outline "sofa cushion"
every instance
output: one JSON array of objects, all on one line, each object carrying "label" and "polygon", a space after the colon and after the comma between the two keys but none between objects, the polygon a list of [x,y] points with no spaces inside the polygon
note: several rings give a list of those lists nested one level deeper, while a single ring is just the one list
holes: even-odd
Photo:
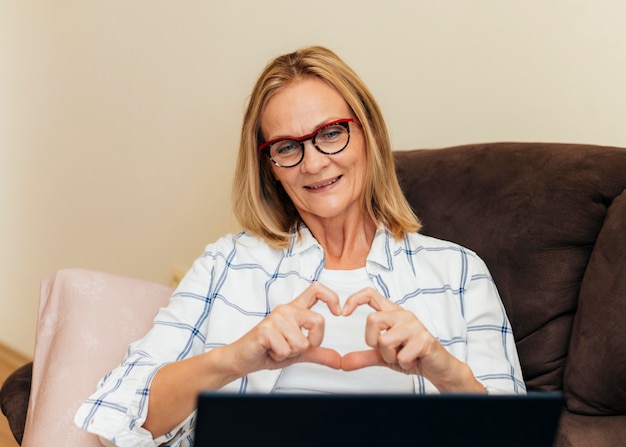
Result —
[{"label": "sofa cushion", "polygon": [[595,447],[622,446],[626,437],[626,415],[620,416],[584,416],[575,414],[565,411],[562,415],[559,426],[557,436],[554,447]]},{"label": "sofa cushion", "polygon": [[566,403],[570,410],[582,414],[597,415],[626,414],[626,191],[614,200],[608,211],[604,224],[594,248],[581,288],[578,311],[575,318],[569,354],[565,370],[564,384]]},{"label": "sofa cushion", "polygon": [[498,287],[512,325],[526,383],[530,389],[560,389],[580,285],[596,239],[599,233],[611,200],[626,188],[626,151],[618,148],[550,143],[488,143],[462,146],[438,150],[421,150],[396,153],[397,170],[403,190],[416,213],[423,221],[423,233],[459,243],[477,252],[486,262]]}]

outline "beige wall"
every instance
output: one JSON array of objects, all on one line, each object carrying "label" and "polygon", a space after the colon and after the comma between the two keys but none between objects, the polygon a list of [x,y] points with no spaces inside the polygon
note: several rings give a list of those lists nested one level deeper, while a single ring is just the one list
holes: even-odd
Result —
[{"label": "beige wall", "polygon": [[85,267],[167,283],[173,266],[188,266],[208,241],[236,227],[230,217],[229,192],[242,111],[251,85],[263,65],[273,56],[309,44],[324,44],[334,49],[361,74],[377,96],[386,115],[395,147],[402,149],[502,140],[578,142],[626,146],[626,32],[626,3],[621,0],[588,1],[418,0],[227,1],[101,0],[0,0],[0,341],[26,353],[32,353],[40,279],[63,267]]}]

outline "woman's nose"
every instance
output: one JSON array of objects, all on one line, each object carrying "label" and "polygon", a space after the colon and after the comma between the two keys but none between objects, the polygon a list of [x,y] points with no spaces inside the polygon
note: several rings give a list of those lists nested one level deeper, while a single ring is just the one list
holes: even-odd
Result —
[{"label": "woman's nose", "polygon": [[329,156],[319,151],[315,146],[311,140],[308,140],[303,143],[304,145],[304,155],[303,159],[301,163],[301,170],[305,172],[316,172],[327,165],[329,162]]}]

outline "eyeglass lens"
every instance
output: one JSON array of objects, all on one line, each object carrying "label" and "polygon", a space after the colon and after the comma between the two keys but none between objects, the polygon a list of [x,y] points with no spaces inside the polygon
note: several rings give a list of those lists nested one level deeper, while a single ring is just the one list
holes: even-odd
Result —
[{"label": "eyeglass lens", "polygon": [[304,157],[304,142],[311,139],[316,149],[325,154],[332,155],[342,151],[348,144],[350,135],[348,122],[340,122],[323,127],[316,132],[312,137],[298,141],[289,139],[277,141],[269,146],[269,155],[273,162],[279,166],[286,167],[291,167],[300,163]]}]

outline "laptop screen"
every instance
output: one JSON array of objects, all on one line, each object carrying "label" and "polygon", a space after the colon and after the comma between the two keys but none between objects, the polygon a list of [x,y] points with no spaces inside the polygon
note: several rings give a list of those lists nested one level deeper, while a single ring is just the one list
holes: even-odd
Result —
[{"label": "laptop screen", "polygon": [[433,395],[280,395],[230,394],[206,392],[199,395],[196,428],[195,447],[220,445],[235,446],[266,444],[273,446],[379,446],[383,445],[448,446],[469,445],[492,446],[552,446],[563,406],[561,393],[552,392],[535,392],[524,396],[508,395],[475,395],[455,394]]}]

